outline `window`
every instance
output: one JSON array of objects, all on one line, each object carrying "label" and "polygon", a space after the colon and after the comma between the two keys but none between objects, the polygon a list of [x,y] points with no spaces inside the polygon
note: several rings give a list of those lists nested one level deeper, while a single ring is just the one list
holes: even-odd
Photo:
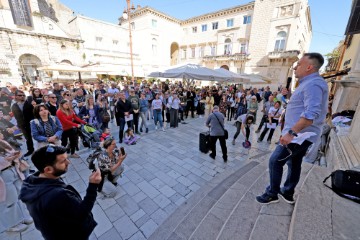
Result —
[{"label": "window", "polygon": [[218,28],[218,22],[213,22],[212,24],[212,28],[213,30],[217,30]]},{"label": "window", "polygon": [[9,0],[9,3],[13,19],[15,25],[21,26],[25,26],[32,27],[33,25],[31,17],[31,13],[28,0]]},{"label": "window", "polygon": [[135,22],[132,22],[131,25],[131,29],[134,30],[135,30]]},{"label": "window", "polygon": [[251,22],[251,16],[244,16],[243,19],[243,24],[250,24]]},{"label": "window", "polygon": [[153,56],[157,56],[157,41],[154,37],[152,40],[152,50]]},{"label": "window", "polygon": [[215,56],[216,54],[216,46],[211,46],[211,56]]},{"label": "window", "polygon": [[242,73],[241,68],[237,68],[237,73],[240,74]]},{"label": "window", "polygon": [[192,27],[192,31],[193,33],[197,33],[197,27],[195,26],[196,27]]},{"label": "window", "polygon": [[195,47],[194,47],[192,48],[191,49],[191,58],[195,58]]},{"label": "window", "polygon": [[287,5],[289,6],[284,6],[280,8],[280,16],[283,17],[288,16],[292,16],[293,14],[294,5]]},{"label": "window", "polygon": [[227,22],[227,27],[233,27],[234,21],[234,19],[228,19]]},{"label": "window", "polygon": [[204,57],[205,53],[205,47],[203,46],[202,45],[199,49],[199,57]]},{"label": "window", "polygon": [[102,41],[102,37],[96,37],[96,42],[101,42]]},{"label": "window", "polygon": [[242,43],[240,47],[240,53],[245,54],[246,52],[246,43]]},{"label": "window", "polygon": [[231,55],[231,44],[232,46],[231,41],[231,39],[227,38],[225,41],[224,48],[224,55]]},{"label": "window", "polygon": [[188,50],[184,49],[182,51],[182,58],[185,59],[187,58],[187,51]]},{"label": "window", "polygon": [[118,40],[113,40],[113,45],[118,45]]},{"label": "window", "polygon": [[157,28],[157,20],[156,19],[152,19],[152,26],[153,28]]},{"label": "window", "polygon": [[275,42],[274,52],[275,50],[275,52],[280,51],[284,51],[285,49],[287,33],[284,31],[280,31],[277,35]]},{"label": "window", "polygon": [[205,24],[203,25],[202,26],[202,32],[208,31],[207,30],[207,25]]}]

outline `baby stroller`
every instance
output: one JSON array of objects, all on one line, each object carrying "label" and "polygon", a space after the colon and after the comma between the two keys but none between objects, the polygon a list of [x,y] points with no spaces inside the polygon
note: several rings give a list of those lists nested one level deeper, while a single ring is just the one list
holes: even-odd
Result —
[{"label": "baby stroller", "polygon": [[97,130],[97,129],[90,125],[82,125],[79,132],[79,135],[82,140],[83,146],[88,148],[92,148],[93,149],[99,147],[100,143],[100,138],[101,132]]}]

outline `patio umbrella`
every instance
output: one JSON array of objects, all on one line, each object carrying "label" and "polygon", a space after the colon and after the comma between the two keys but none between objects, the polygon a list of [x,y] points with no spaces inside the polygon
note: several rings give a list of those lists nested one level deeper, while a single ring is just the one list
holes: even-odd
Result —
[{"label": "patio umbrella", "polygon": [[226,76],[227,78],[226,80],[229,82],[243,83],[243,82],[246,78],[247,80],[248,74],[240,74],[232,72],[223,68],[219,68],[214,70]]},{"label": "patio umbrella", "polygon": [[76,66],[71,65],[66,63],[61,63],[57,64],[49,65],[37,68],[37,70],[42,71],[53,71],[70,72],[76,72],[78,73],[78,77],[80,82],[82,81],[81,76],[81,72],[90,72],[87,69]]},{"label": "patio umbrella", "polygon": [[159,72],[153,72],[148,75],[150,77],[173,78],[192,79],[213,81],[226,80],[227,78],[225,75],[214,70],[195,64],[187,64],[185,65],[175,66],[175,67]]},{"label": "patio umbrella", "polygon": [[244,83],[249,84],[260,84],[271,83],[272,80],[270,78],[263,76],[259,74],[247,74],[247,77],[245,77],[246,81],[245,79]]}]

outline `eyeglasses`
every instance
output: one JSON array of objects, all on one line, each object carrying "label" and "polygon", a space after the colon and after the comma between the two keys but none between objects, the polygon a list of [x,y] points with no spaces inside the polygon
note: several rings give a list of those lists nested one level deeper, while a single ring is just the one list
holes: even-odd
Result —
[{"label": "eyeglasses", "polygon": [[58,97],[48,97],[51,98],[56,99]]},{"label": "eyeglasses", "polygon": [[282,161],[286,160],[292,156],[292,154],[293,154],[291,149],[289,149],[287,145],[279,145],[283,147],[287,150],[287,152],[284,157],[283,156],[280,160],[279,158],[278,161]]},{"label": "eyeglasses", "polygon": [[70,94],[63,94],[66,96],[70,96]]},{"label": "eyeglasses", "polygon": [[25,97],[25,95],[16,95],[19,97]]}]

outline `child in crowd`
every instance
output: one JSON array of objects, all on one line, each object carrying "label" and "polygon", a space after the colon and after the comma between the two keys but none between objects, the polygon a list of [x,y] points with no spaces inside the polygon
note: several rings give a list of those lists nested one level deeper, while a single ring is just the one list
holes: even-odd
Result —
[{"label": "child in crowd", "polygon": [[125,133],[124,143],[130,145],[135,145],[139,138],[139,137],[134,134],[132,129],[130,128],[128,128]]},{"label": "child in crowd", "polygon": [[109,138],[110,136],[111,138],[110,130],[109,128],[105,128],[103,131],[103,132],[100,137],[101,142],[102,142]]}]

